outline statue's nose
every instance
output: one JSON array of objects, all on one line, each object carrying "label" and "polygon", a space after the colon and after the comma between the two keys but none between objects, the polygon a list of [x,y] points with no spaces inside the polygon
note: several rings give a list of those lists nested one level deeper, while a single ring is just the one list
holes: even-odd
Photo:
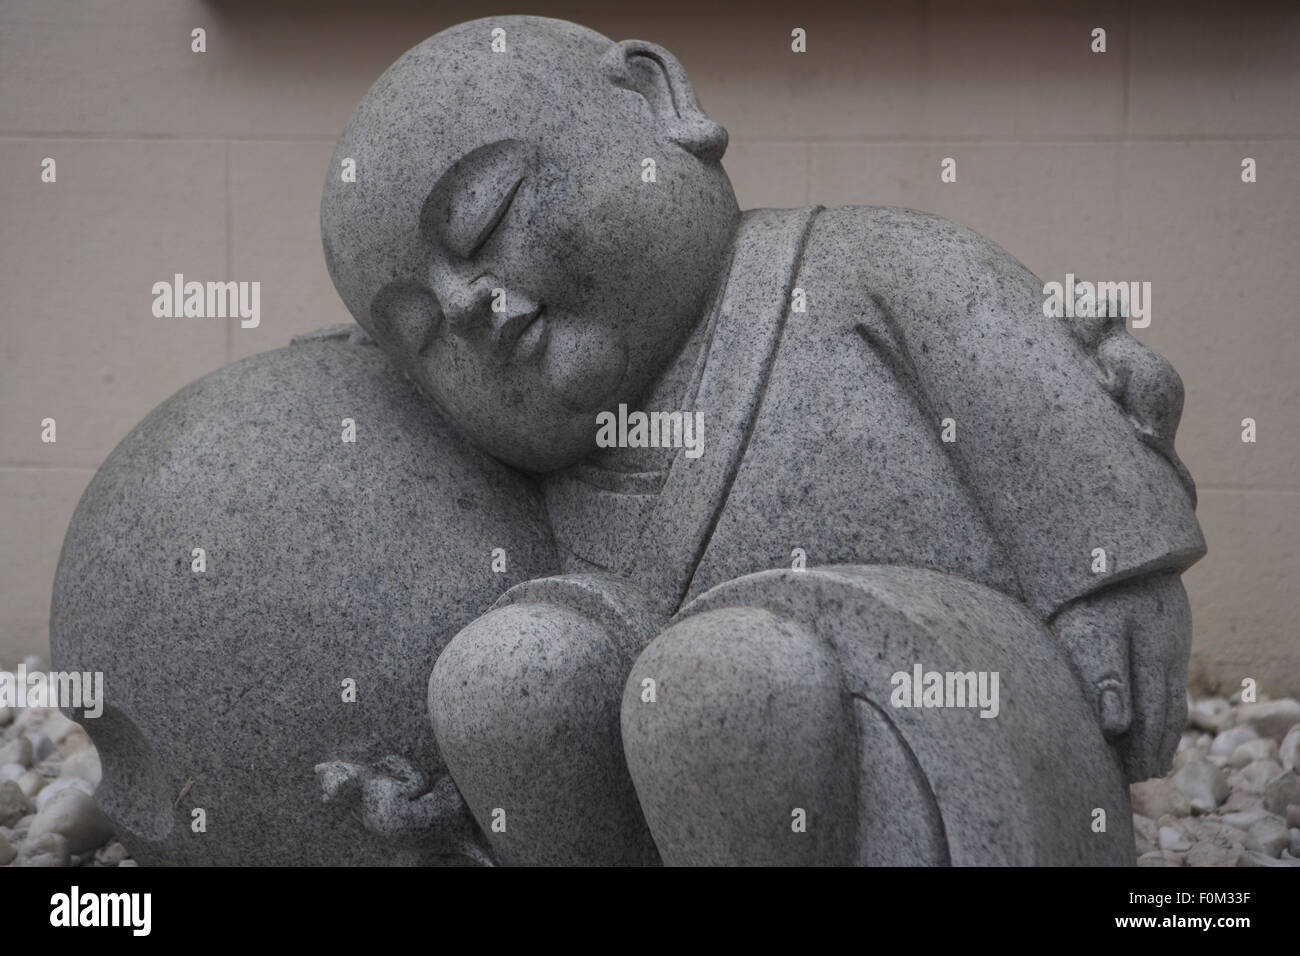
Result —
[{"label": "statue's nose", "polygon": [[467,282],[461,281],[446,282],[437,289],[437,295],[448,326],[453,333],[462,337],[473,334],[476,329],[485,327],[489,324],[493,282],[491,276],[481,276]]}]

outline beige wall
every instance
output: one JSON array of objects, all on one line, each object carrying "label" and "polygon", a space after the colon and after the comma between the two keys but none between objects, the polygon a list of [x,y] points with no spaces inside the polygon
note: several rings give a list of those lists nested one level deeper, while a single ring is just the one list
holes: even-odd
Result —
[{"label": "beige wall", "polygon": [[[1153,282],[1154,323],[1139,335],[1173,360],[1188,389],[1179,449],[1198,481],[1210,555],[1186,576],[1196,617],[1193,681],[1228,687],[1250,674],[1270,693],[1300,692],[1300,467],[1300,207],[1300,13],[1283,5],[1108,4],[950,3],[867,5],[749,4],[742,18],[698,2],[641,4],[639,12],[611,12],[612,4],[545,5],[532,11],[576,19],[617,39],[634,36],[665,44],[687,65],[704,105],[733,135],[726,163],[744,206],[866,203],[914,206],[956,219],[998,241],[1046,280],[1076,275]],[[63,530],[96,465],[147,411],[193,378],[247,354],[282,345],[296,332],[347,319],[324,270],[317,228],[318,194],[336,135],[367,86],[398,53],[440,28],[471,16],[469,3],[200,3],[194,0],[6,0],[0,4],[0,339],[0,662],[46,647],[49,592]],[[153,319],[150,286],[174,273],[262,282],[262,327]],[[208,53],[190,53],[188,34],[197,25],[208,30]],[[938,162],[949,155],[958,161],[957,184],[939,182]],[[1108,53],[1088,51],[1093,26],[1108,29]],[[1258,160],[1259,183],[1239,181],[1243,156]],[[790,29],[807,29],[808,53],[789,52]],[[44,417],[58,420],[57,445],[39,441]],[[1259,442],[1241,443],[1240,421],[1257,419]],[[55,157],[58,183],[40,183],[40,162]]]}]

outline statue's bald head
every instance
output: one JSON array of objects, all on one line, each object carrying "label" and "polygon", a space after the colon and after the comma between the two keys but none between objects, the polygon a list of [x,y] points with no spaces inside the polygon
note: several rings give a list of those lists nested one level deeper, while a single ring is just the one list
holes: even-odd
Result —
[{"label": "statue's bald head", "polygon": [[[400,255],[414,251],[412,237],[418,227],[422,203],[443,171],[473,147],[533,130],[542,134],[556,105],[566,115],[574,105],[598,95],[598,64],[613,42],[590,29],[560,20],[511,16],[472,21],[456,25],[423,41],[394,62],[360,102],[339,140],[322,201],[322,228],[327,261],[348,307],[364,325],[373,293],[390,277]],[[345,159],[355,160],[356,181],[344,182],[341,168]]]},{"label": "statue's bald head", "polygon": [[[525,409],[535,435],[540,418],[585,417],[591,406],[645,387],[645,373],[628,376],[629,348],[640,367],[667,357],[646,354],[641,338],[680,340],[679,330],[664,327],[701,308],[738,213],[719,161],[726,144],[726,131],[703,114],[682,68],[668,52],[642,41],[614,42],[591,30],[565,21],[512,15],[462,23],[425,40],[396,61],[367,93],[342,134],[325,186],[320,217],[328,270],[349,309],[482,445],[503,421],[477,421],[456,406],[469,381],[447,383],[438,368],[412,369],[411,312],[448,314],[452,303],[474,292],[457,286],[457,268],[480,254],[455,236],[478,238],[477,229],[509,208],[516,188],[534,214],[512,225],[522,241],[487,264],[489,271],[517,300],[542,303],[550,315],[549,355],[538,360],[555,401],[531,393],[521,372],[504,375],[499,404]],[[555,459],[512,453],[513,437],[488,450],[525,467],[552,467]],[[661,287],[665,268],[686,281],[675,292]],[[659,300],[659,314],[638,316],[637,302]],[[621,286],[621,293],[605,290],[598,271]],[[582,442],[551,435],[571,452]],[[643,174],[647,158],[656,164],[650,181]],[[454,364],[463,371],[465,353]]]}]

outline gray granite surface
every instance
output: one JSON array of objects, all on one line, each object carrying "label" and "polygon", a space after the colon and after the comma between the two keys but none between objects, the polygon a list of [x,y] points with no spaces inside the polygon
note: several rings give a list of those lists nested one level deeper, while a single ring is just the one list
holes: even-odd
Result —
[{"label": "gray granite surface", "polygon": [[[70,525],[54,586],[51,656],[54,669],[104,672],[105,713],[82,721],[100,752],[104,775],[95,797],[140,863],[460,863],[480,838],[454,788],[437,789],[446,772],[429,729],[424,704],[426,680],[441,647],[512,584],[549,571],[555,562],[538,495],[526,480],[460,442],[373,346],[325,337],[244,360],[195,382],[161,405],[116,448],[89,486]],[[506,573],[492,571],[492,549],[506,549]],[[345,417],[356,422],[356,443],[342,441]],[[206,571],[193,571],[195,547],[206,551]],[[205,811],[206,833],[193,832],[195,808]],[[347,679],[356,681],[355,703],[343,701]]]},{"label": "gray granite surface", "polygon": [[[409,50],[371,87],[343,131],[323,189],[321,223],[327,269],[359,327],[241,363],[196,383],[149,416],[104,465],[72,522],[54,595],[55,664],[110,671],[112,712],[90,731],[107,756],[100,802],[145,863],[231,858],[270,832],[256,860],[336,861],[354,844],[362,861],[536,864],[1128,864],[1135,854],[1126,783],[1168,770],[1183,726],[1191,618],[1178,576],[1204,553],[1190,477],[1173,448],[1183,389],[1172,367],[1125,332],[1122,316],[1065,319],[1048,314],[1043,283],[992,241],[928,213],[876,207],[740,211],[721,162],[727,132],[703,112],[682,66],[664,48],[538,17],[497,17],[456,25]],[[187,808],[212,808],[208,837],[189,834]],[[357,676],[364,704],[339,704],[340,675]],[[209,571],[191,573],[188,548],[207,544]],[[357,443],[339,443],[341,418],[356,419]],[[508,552],[508,572],[491,572],[489,551]],[[291,839],[306,826],[323,835],[309,845]]]}]

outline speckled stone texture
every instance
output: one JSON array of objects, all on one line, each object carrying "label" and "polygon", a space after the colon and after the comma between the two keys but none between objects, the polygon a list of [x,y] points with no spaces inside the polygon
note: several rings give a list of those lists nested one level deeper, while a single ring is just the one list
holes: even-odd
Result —
[{"label": "speckled stone texture", "polygon": [[[125,709],[108,723],[107,804],[136,830],[136,853],[167,861],[252,843],[190,838],[170,800],[189,778],[230,834],[328,825],[361,841],[354,858],[376,859],[402,835],[426,855],[512,863],[1130,863],[1134,852],[1124,783],[1167,768],[1182,724],[1191,620],[1178,575],[1204,552],[1190,479],[1173,449],[1183,390],[1175,372],[1109,317],[1078,323],[1045,315],[1043,284],[995,243],[933,215],[884,207],[740,211],[721,163],[728,135],[700,106],[682,65],[663,48],[537,17],[493,17],[454,26],[407,51],[364,96],[339,140],[321,199],[327,269],[353,316],[384,352],[328,339],[233,367],[184,392],[136,429],[94,482],[71,530],[55,596],[56,650],[69,665],[113,668]],[[995,718],[962,709],[893,709],[889,676],[913,669],[1001,673],[1004,698]],[[597,445],[598,416],[622,407],[700,417],[700,447]],[[336,837],[265,847],[263,859],[336,859],[344,844]],[[335,699],[341,670],[383,687],[341,718]],[[210,571],[191,576],[186,549],[208,541]],[[510,552],[509,573],[493,578],[484,556],[497,545]],[[336,444],[342,416],[357,418],[358,445]],[[329,808],[310,803],[313,772]]]},{"label": "speckled stone texture", "polygon": [[[85,493],[68,530],[54,588],[52,631],[53,668],[105,672],[105,716],[83,721],[101,755],[105,776],[96,796],[134,856],[143,864],[316,864],[469,862],[480,837],[449,781],[429,730],[423,701],[426,678],[442,646],[513,583],[550,571],[554,559],[535,491],[527,481],[464,445],[373,346],[328,336],[232,364],[190,385],[156,409],[114,450]],[[378,766],[393,786],[372,785],[348,801],[348,766]],[[492,572],[492,549],[506,549],[506,573]],[[193,808],[205,810],[207,833],[191,832]],[[318,784],[315,766],[333,761],[344,765]],[[192,571],[191,548],[206,550],[206,571]],[[344,417],[356,422],[356,443],[342,442]],[[356,703],[344,703],[341,683],[356,680]],[[337,799],[323,803],[323,783],[329,784]]]},{"label": "speckled stone texture", "polygon": [[621,686],[635,657],[664,623],[625,584],[608,576],[577,575],[526,582],[506,593],[490,611],[461,632],[439,657],[429,683],[429,709],[440,751],[499,861],[513,865],[569,864],[652,865],[660,862],[624,761],[619,722],[619,698],[609,688]]},{"label": "speckled stone texture", "polygon": [[[720,163],[727,135],[702,109],[672,53],[643,41],[614,42],[572,23],[509,16],[459,24],[410,50],[369,90],[341,137],[322,197],[322,229],[329,272],[356,319],[478,448],[541,479],[564,573],[478,619],[451,642],[430,679],[430,715],[455,779],[482,827],[499,810],[507,822],[489,838],[505,862],[634,862],[640,837],[613,713],[647,620],[665,623],[690,600],[745,581],[747,604],[678,619],[633,667],[633,676],[667,646],[734,741],[684,744],[674,696],[657,706],[663,724],[622,721],[637,793],[665,861],[1127,862],[1132,839],[1093,840],[1086,810],[1100,806],[1125,830],[1121,776],[1139,780],[1168,766],[1182,721],[1190,620],[1178,575],[1204,552],[1190,481],[1172,446],[1183,395],[1175,372],[1109,317],[1074,323],[1045,314],[1043,284],[997,245],[949,221],[906,210],[866,208],[739,211]],[[893,606],[927,619],[908,632],[912,654],[934,653],[960,672],[981,669],[964,655],[996,658],[1017,681],[1009,709],[979,726],[986,749],[963,750],[961,733],[943,717],[898,718],[879,707],[875,673],[845,650],[855,638],[874,648],[890,636],[847,617],[843,601],[868,610],[883,598],[816,569],[819,565],[894,565],[912,589]],[[671,447],[596,447],[597,415],[628,403],[632,408],[702,415],[702,455]],[[821,826],[777,847],[749,840],[772,822],[765,783],[731,777],[731,757],[760,752],[768,762],[756,778],[805,781]],[[810,569],[797,614],[767,605],[796,584],[757,574],[793,561]],[[789,694],[784,741],[751,712],[767,687]],[[1063,754],[1069,766],[1048,771],[1045,756]],[[637,607],[626,622],[599,609]],[[735,652],[703,662],[713,643]],[[730,785],[727,807],[707,799]],[[336,174],[352,158],[355,183]]]},{"label": "speckled stone texture", "polygon": [[[593,447],[592,419],[598,411],[640,398],[680,348],[707,303],[723,268],[739,211],[729,182],[718,161],[726,144],[726,131],[700,111],[680,65],[665,50],[636,40],[617,43],[574,23],[535,17],[492,17],[455,26],[417,45],[392,65],[367,93],[341,135],[321,198],[322,233],[329,272],[352,314],[439,403],[472,441],[509,464],[531,471],[547,471],[580,458]],[[340,171],[346,158],[356,160],[356,182],[343,181]]]},{"label": "speckled stone texture", "polygon": [[[1093,720],[1065,655],[1046,628],[1020,604],[995,591],[950,575],[901,567],[841,566],[804,571],[766,571],[720,585],[691,603],[639,658],[630,673],[621,709],[627,761],[654,837],[667,865],[792,864],[893,865],[1132,865],[1134,858],[1131,811],[1122,769]],[[997,714],[983,718],[978,706],[898,707],[891,677],[919,665],[926,671],[998,673]],[[656,683],[655,701],[644,699],[646,680]],[[794,827],[796,811],[805,813],[805,830]]]},{"label": "speckled stone texture", "polygon": [[[569,571],[603,569],[626,576],[671,614],[683,600],[743,574],[789,565],[796,547],[810,566],[849,562],[928,568],[975,580],[1023,602],[1056,632],[1080,675],[1088,699],[1134,781],[1159,773],[1170,763],[1185,716],[1184,690],[1192,624],[1178,574],[1204,553],[1204,544],[1176,456],[1141,440],[1132,414],[1104,388],[1107,374],[1073,328],[1041,310],[1041,284],[1006,252],[965,228],[923,213],[885,207],[829,210],[761,210],[745,213],[736,235],[729,273],[698,353],[685,353],[690,389],[668,399],[703,412],[711,438],[702,458],[668,457],[628,479],[627,449],[613,449],[545,478],[548,512]],[[803,290],[806,312],[790,311],[793,289]]]}]

